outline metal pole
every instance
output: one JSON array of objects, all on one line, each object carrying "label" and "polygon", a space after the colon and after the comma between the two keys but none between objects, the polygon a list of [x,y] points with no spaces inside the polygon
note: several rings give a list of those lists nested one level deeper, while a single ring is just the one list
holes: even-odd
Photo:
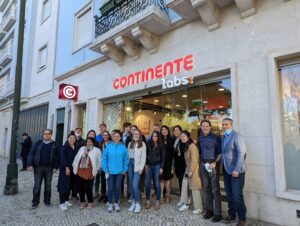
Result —
[{"label": "metal pole", "polygon": [[15,80],[14,94],[13,103],[13,113],[12,126],[11,139],[10,152],[9,163],[7,166],[7,170],[6,183],[4,189],[4,195],[12,195],[18,193],[18,165],[16,162],[16,151],[17,147],[18,129],[19,124],[20,102],[21,93],[22,73],[22,68],[23,46],[24,35],[25,13],[25,8],[26,0],[19,0],[20,4],[19,13],[18,36],[17,57],[16,65]]}]

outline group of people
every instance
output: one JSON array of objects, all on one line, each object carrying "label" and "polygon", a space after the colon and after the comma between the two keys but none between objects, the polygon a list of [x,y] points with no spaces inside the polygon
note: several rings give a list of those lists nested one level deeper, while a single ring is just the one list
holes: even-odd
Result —
[{"label": "group of people", "polygon": [[[161,202],[170,203],[173,177],[174,175],[178,180],[180,191],[180,202],[176,204],[179,211],[184,211],[188,210],[192,201],[194,207],[193,214],[203,214],[203,218],[217,223],[222,220],[229,223],[234,221],[238,215],[238,226],[244,225],[246,220],[246,208],[243,196],[246,166],[245,167],[246,151],[245,145],[239,133],[233,129],[233,121],[229,117],[222,120],[223,134],[222,138],[211,133],[211,124],[209,120],[201,120],[198,141],[193,140],[189,131],[183,131],[179,124],[172,129],[172,135],[168,126],[154,125],[152,135],[146,139],[137,126],[124,122],[123,131],[115,130],[109,133],[104,123],[99,125],[100,133],[96,134],[94,130],[89,131],[84,141],[82,137],[82,128],[77,128],[68,135],[66,143],[61,147],[52,140],[52,130],[46,129],[43,134],[43,139],[35,143],[30,150],[27,160],[28,171],[34,171],[34,182],[32,208],[37,208],[39,204],[41,185],[43,180],[45,181],[44,202],[46,206],[51,206],[51,184],[53,173],[59,169],[59,175],[57,188],[59,193],[60,203],[60,209],[64,211],[72,206],[70,198],[78,199],[79,193],[80,208],[92,208],[95,197],[100,202],[107,203],[107,212],[120,212],[120,196],[124,194],[125,177],[127,180],[127,194],[131,202],[128,212],[140,213],[141,209],[141,192],[146,191],[146,203],[145,208],[149,209],[154,203],[154,209],[159,211]],[[221,165],[223,169],[225,191],[228,203],[228,217],[222,218],[221,210],[221,198],[219,176]],[[155,201],[151,204],[152,190],[154,190]],[[101,183],[101,195],[99,193]]]}]

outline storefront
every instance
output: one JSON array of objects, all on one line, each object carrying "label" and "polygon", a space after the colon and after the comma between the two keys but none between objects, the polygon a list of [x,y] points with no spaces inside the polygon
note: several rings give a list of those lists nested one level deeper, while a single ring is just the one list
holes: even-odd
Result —
[{"label": "storefront", "polygon": [[[157,52],[151,53],[143,48],[138,59],[132,60],[129,56],[124,60],[124,64],[120,66],[111,60],[103,59],[97,60],[60,76],[56,82],[79,86],[79,100],[71,106],[71,129],[85,124],[85,130],[93,129],[98,130],[98,126],[102,121],[107,124],[110,131],[117,128],[122,129],[123,122],[129,122],[137,125],[145,136],[150,136],[153,124],[173,126],[178,124],[192,133],[193,139],[197,138],[200,121],[205,118],[211,120],[214,133],[221,134],[221,118],[230,117],[234,119],[234,128],[242,134],[247,147],[247,168],[245,190],[245,198],[249,217],[280,225],[299,225],[299,220],[296,214],[299,209],[300,193],[299,163],[300,138],[299,121],[300,103],[299,72],[300,64],[300,18],[295,10],[300,8],[300,2],[294,0],[286,2],[279,0],[259,2],[256,14],[243,19],[232,4],[223,10],[224,14],[219,29],[209,32],[200,19],[195,20],[166,33],[159,37],[159,47]],[[55,109],[64,108],[67,104],[56,100]],[[81,118],[80,106],[85,106],[85,119]]]}]

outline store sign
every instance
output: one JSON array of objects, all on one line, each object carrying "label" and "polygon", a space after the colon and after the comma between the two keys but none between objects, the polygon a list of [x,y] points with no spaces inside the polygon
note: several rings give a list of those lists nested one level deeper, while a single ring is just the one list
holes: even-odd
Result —
[{"label": "store sign", "polygon": [[59,99],[68,100],[72,100],[77,101],[78,97],[78,86],[75,86],[67,84],[60,84],[59,87]]},{"label": "store sign", "polygon": [[[182,77],[180,78],[176,76],[182,72],[188,72],[194,69],[194,55],[191,54],[165,63],[164,64],[160,64],[155,67],[151,67],[145,70],[140,71],[132,73],[127,76],[123,76],[114,80],[113,85],[114,89],[121,89],[142,83],[145,83],[151,80],[161,79],[163,83],[163,88],[168,88],[175,87],[181,85],[185,85],[192,82],[192,77]],[[170,77],[173,76],[175,77]]]}]

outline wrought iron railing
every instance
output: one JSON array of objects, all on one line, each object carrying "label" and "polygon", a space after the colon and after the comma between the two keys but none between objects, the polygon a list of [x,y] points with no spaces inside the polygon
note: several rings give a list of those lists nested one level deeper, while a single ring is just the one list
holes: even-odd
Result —
[{"label": "wrought iron railing", "polygon": [[152,5],[154,5],[160,8],[164,13],[168,14],[168,9],[165,3],[165,0],[125,0],[123,3],[115,8],[110,12],[106,15],[99,16],[95,16],[95,36],[96,38],[100,36],[118,25],[144,10],[148,7]]}]

